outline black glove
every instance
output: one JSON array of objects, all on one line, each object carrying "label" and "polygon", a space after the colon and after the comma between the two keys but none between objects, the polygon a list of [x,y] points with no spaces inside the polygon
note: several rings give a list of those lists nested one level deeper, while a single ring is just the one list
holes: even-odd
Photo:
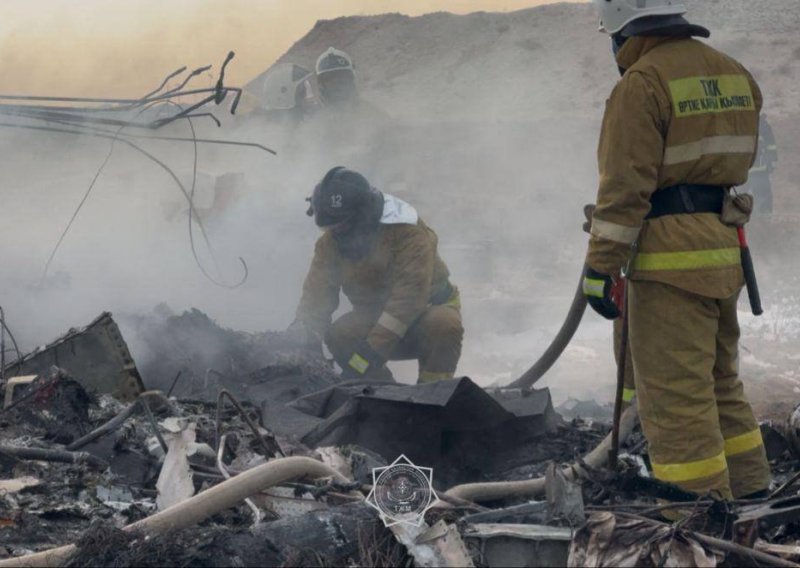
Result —
[{"label": "black glove", "polygon": [[611,320],[618,319],[621,315],[621,287],[624,286],[624,280],[615,280],[609,275],[598,272],[589,267],[583,281],[583,292],[586,297],[589,304],[596,312],[605,318]]},{"label": "black glove", "polygon": [[593,216],[596,206],[593,204],[588,204],[584,206],[584,214],[586,221],[583,225],[583,231],[588,234],[592,233],[591,232],[591,228],[592,224]]},{"label": "black glove", "polygon": [[358,376],[362,377],[368,374],[368,372],[381,368],[385,365],[386,360],[371,347],[365,339],[359,345],[356,351],[352,353],[348,360],[348,369],[344,370],[350,374],[354,373]]}]

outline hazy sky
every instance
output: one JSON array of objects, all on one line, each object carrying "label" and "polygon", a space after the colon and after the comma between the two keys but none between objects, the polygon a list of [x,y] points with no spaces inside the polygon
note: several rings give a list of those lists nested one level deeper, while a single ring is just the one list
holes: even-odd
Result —
[{"label": "hazy sky", "polygon": [[238,54],[230,69],[232,82],[243,83],[264,69],[310,29],[317,20],[349,15],[397,12],[413,15],[438,11],[465,13],[476,11],[507,11],[548,3],[552,0],[28,0],[2,0],[0,19],[0,90],[4,93],[135,95],[145,90],[170,71],[184,64],[193,67],[208,63],[218,64],[231,48]]}]

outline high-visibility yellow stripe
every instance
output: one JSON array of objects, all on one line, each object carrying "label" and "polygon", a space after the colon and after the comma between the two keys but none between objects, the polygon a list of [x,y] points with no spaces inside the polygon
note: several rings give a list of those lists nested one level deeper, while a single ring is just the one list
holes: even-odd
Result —
[{"label": "high-visibility yellow stripe", "polygon": [[430,383],[439,381],[452,379],[454,376],[454,372],[435,372],[421,370],[420,373],[418,383]]},{"label": "high-visibility yellow stripe", "polygon": [[741,250],[737,248],[727,248],[725,249],[711,249],[707,250],[661,253],[639,253],[634,260],[634,268],[638,271],[654,271],[685,270],[731,266],[741,265]]},{"label": "high-visibility yellow stripe", "polygon": [[727,464],[724,451],[716,456],[698,461],[679,464],[662,464],[652,463],[653,472],[656,478],[664,481],[677,483],[701,479],[713,476],[723,472],[727,469]]},{"label": "high-visibility yellow stripe", "polygon": [[725,440],[725,454],[729,457],[737,455],[754,449],[762,445],[763,443],[762,437],[760,429],[756,429],[750,432],[731,438]]},{"label": "high-visibility yellow stripe", "polygon": [[356,353],[351,358],[348,364],[352,368],[361,374],[365,373],[369,367],[369,362],[363,357]]},{"label": "high-visibility yellow stripe", "polygon": [[446,306],[453,307],[459,309],[461,308],[461,301],[460,292],[456,288],[452,295],[444,305]]},{"label": "high-visibility yellow stripe", "polygon": [[669,82],[675,116],[679,118],[701,114],[737,111],[756,111],[755,103],[749,80],[745,75],[735,74],[712,76],[698,76],[674,80]]},{"label": "high-visibility yellow stripe", "polygon": [[635,389],[630,389],[626,388],[624,389],[623,390],[623,394],[622,398],[623,402],[631,402],[635,395]]},{"label": "high-visibility yellow stripe", "polygon": [[388,312],[383,312],[376,323],[380,325],[397,336],[402,338],[406,334],[408,327],[401,321]]},{"label": "high-visibility yellow stripe", "polygon": [[583,281],[583,291],[584,295],[593,297],[604,298],[605,280],[593,279],[586,277]]},{"label": "high-visibility yellow stripe", "polygon": [[697,160],[706,155],[713,154],[751,154],[755,152],[757,141],[756,136],[715,136],[706,138],[690,143],[667,147],[664,152],[663,165],[673,165]]},{"label": "high-visibility yellow stripe", "polygon": [[630,227],[595,218],[592,219],[591,228],[591,234],[596,237],[624,244],[631,244],[637,239],[640,232],[640,227]]}]

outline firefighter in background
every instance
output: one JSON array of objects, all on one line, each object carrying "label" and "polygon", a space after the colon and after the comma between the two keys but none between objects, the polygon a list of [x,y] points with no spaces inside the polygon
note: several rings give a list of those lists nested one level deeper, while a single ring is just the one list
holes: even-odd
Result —
[{"label": "firefighter in background", "polygon": [[320,169],[326,170],[336,164],[346,163],[370,179],[380,179],[382,187],[404,187],[408,185],[409,174],[414,168],[402,159],[407,153],[407,149],[402,147],[397,136],[399,125],[393,122],[388,113],[368,100],[360,93],[356,65],[349,54],[337,48],[331,47],[319,55],[315,65],[318,108],[311,119],[306,122],[302,138],[306,141],[305,152],[324,157]]},{"label": "firefighter in background", "polygon": [[771,214],[773,210],[773,196],[771,180],[771,176],[774,171],[774,166],[778,159],[777,147],[773,131],[767,119],[766,115],[762,114],[759,126],[758,150],[755,162],[749,172],[749,178],[743,190],[752,194],[755,199],[755,212],[762,214]]},{"label": "firefighter in background", "polygon": [[389,120],[388,114],[360,96],[357,84],[355,66],[351,57],[343,51],[331,47],[317,58],[315,69],[318,93],[321,104],[321,114],[330,118],[332,126],[339,130],[355,130],[367,128],[377,128],[386,126]]},{"label": "firefighter in background", "polygon": [[[360,173],[339,166],[329,171],[313,192],[309,213],[324,233],[318,240],[294,323],[288,331],[310,343],[323,339],[347,378],[365,377],[392,380],[392,374],[385,365],[388,360],[419,359],[419,383],[453,378],[460,357],[463,334],[459,291],[450,283],[448,268],[438,255],[436,234],[420,219],[416,210],[407,203],[374,189]],[[339,304],[341,290],[353,305],[353,310],[330,323]]]},{"label": "firefighter in background", "polygon": [[737,228],[722,221],[735,216],[728,188],[743,184],[755,157],[762,96],[757,83],[741,64],[694,38],[710,36],[708,30],[685,21],[686,6],[680,0],[594,0],[602,20],[601,29],[611,35],[612,46],[622,77],[607,102],[598,151],[600,182],[596,208],[593,214],[584,291],[592,308],[611,320],[620,316],[613,294],[623,268],[629,267],[628,304],[636,398],[655,477],[701,495],[711,494],[724,499],[754,497],[766,494],[771,479],[761,434],[739,377],[737,301],[744,282]]}]

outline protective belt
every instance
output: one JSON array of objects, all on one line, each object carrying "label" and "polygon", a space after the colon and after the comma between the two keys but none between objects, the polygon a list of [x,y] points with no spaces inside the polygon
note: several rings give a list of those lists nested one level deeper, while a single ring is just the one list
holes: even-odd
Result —
[{"label": "protective belt", "polygon": [[455,290],[451,283],[447,281],[441,286],[431,295],[430,300],[431,305],[443,305],[449,302]]},{"label": "protective belt", "polygon": [[682,184],[657,190],[651,197],[651,210],[645,219],[649,220],[670,215],[705,213],[712,213],[721,214],[725,195],[727,191],[723,186]]}]

